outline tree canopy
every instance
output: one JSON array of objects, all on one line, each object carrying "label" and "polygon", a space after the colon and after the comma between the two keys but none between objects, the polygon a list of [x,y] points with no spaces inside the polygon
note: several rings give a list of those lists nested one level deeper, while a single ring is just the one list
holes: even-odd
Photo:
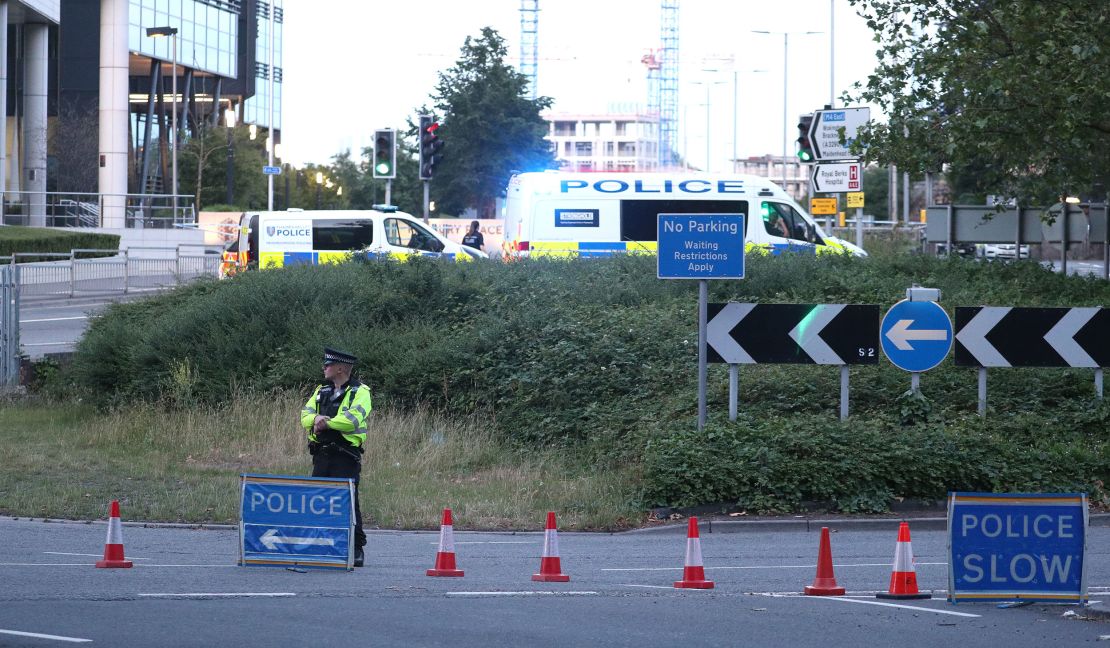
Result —
[{"label": "tree canopy", "polygon": [[1104,0],[850,0],[877,36],[879,65],[866,83],[848,95],[849,101],[877,104],[889,118],[886,123],[873,122],[868,135],[868,159],[895,164],[911,173],[938,172],[945,165],[973,183],[978,192],[1012,197],[1028,204],[1049,204],[1062,194],[1101,195],[1110,177],[1110,53],[1110,13]]},{"label": "tree canopy", "polygon": [[476,207],[481,217],[494,218],[494,200],[503,194],[512,172],[553,168],[555,159],[545,138],[548,126],[538,113],[553,103],[549,97],[529,98],[527,92],[527,78],[505,62],[507,51],[504,39],[493,28],[485,27],[478,38],[467,37],[455,66],[441,73],[432,99],[435,111],[442,121],[438,134],[444,143],[442,164],[437,165],[432,185],[432,191],[440,211],[459,213],[467,207]]}]

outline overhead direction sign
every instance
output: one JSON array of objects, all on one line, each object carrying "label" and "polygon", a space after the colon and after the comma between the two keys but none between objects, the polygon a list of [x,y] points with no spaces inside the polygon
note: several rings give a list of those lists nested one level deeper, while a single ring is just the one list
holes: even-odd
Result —
[{"label": "overhead direction sign", "polygon": [[[857,137],[859,131],[869,120],[869,108],[845,108],[836,110],[817,110],[810,130],[810,139],[816,160],[841,160],[857,158],[859,154],[851,152],[850,147]],[[845,139],[844,143],[840,143],[841,129],[843,129]]]},{"label": "overhead direction sign", "polygon": [[241,478],[240,566],[296,566],[317,568],[350,569],[353,564],[353,483],[350,479],[342,479],[243,474]]},{"label": "overhead direction sign", "polygon": [[883,318],[880,327],[882,350],[894,365],[906,371],[923,372],[936,367],[948,354],[953,344],[952,324],[951,319],[940,305],[931,301],[915,301],[903,300],[894,305]]},{"label": "overhead direction sign", "polygon": [[861,164],[857,162],[850,163],[820,164],[813,165],[812,178],[814,191],[822,193],[835,193],[856,192],[860,190],[862,186]]},{"label": "overhead direction sign", "polygon": [[727,303],[711,303],[707,305],[707,358],[709,362],[736,364],[814,364],[829,365],[876,364],[878,360],[879,307],[875,305],[819,304],[750,304],[731,302]]},{"label": "overhead direction sign", "polygon": [[837,200],[834,198],[810,198],[810,215],[835,215],[837,211]]},{"label": "overhead direction sign", "polygon": [[1097,307],[1056,308],[1000,307],[959,307],[955,309],[956,331],[955,363],[960,366],[991,367],[1110,367],[1110,309]]},{"label": "overhead direction sign", "polygon": [[950,493],[948,510],[949,548],[949,601],[955,603],[966,601],[1024,601],[1085,602],[1088,597],[1085,570],[1086,533],[1088,525],[1088,501],[1085,493],[1047,494]]},{"label": "overhead direction sign", "polygon": [[657,276],[661,279],[744,279],[744,257],[745,217],[741,214],[704,214],[658,214],[658,265]]}]

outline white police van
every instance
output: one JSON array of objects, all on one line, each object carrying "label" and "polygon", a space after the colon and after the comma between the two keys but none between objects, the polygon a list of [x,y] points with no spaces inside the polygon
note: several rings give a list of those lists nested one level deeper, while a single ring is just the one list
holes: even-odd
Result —
[{"label": "white police van", "polygon": [[336,263],[348,258],[353,254],[363,254],[369,257],[388,256],[405,259],[411,255],[432,256],[464,261],[489,257],[484,252],[463,246],[439,234],[419,220],[408,214],[387,206],[376,206],[371,210],[363,210],[246,212],[241,216],[238,240],[232,241],[224,253],[221,275],[225,276],[250,265],[262,268],[272,268],[300,264]]},{"label": "white police van", "polygon": [[802,208],[771,180],[760,176],[656,173],[579,173],[550,171],[515,174],[508,184],[505,207],[505,254],[510,257],[541,256],[603,257],[617,253],[657,252],[657,215],[661,213],[724,213],[745,215],[745,243],[747,252],[778,254],[787,251],[806,253],[846,253],[865,256],[864,250],[844,240],[828,236]]}]

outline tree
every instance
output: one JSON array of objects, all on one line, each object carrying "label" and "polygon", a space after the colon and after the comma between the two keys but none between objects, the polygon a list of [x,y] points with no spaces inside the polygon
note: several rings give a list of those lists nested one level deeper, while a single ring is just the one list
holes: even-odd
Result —
[{"label": "tree", "polygon": [[439,210],[457,214],[468,207],[475,207],[482,218],[495,218],[495,199],[503,195],[508,181],[514,171],[540,170],[554,167],[554,157],[546,140],[547,124],[538,113],[552,104],[551,97],[541,97],[534,100],[527,97],[527,78],[505,62],[507,51],[504,39],[493,28],[485,27],[478,38],[467,37],[455,66],[441,73],[432,99],[435,110],[442,120],[439,136],[445,144],[443,162],[436,167],[432,188]]},{"label": "tree", "polygon": [[877,104],[889,117],[887,124],[873,123],[866,136],[869,143],[867,158],[917,174],[949,166],[965,181],[970,181],[965,192],[1013,197],[1026,204],[1050,204],[1063,193],[1087,193],[1110,177],[1110,82],[1104,72],[1110,68],[1110,16],[1104,0],[1001,0],[993,2],[978,0],[850,0],[877,35],[879,64],[864,87],[857,86],[847,99]]},{"label": "tree", "polygon": [[[193,191],[198,211],[209,205],[226,203],[227,190],[228,134],[226,127],[214,127],[207,123],[200,123],[196,132],[179,149],[179,191]],[[266,180],[262,172],[266,157],[263,140],[250,138],[249,126],[240,125],[231,129],[232,167],[232,184],[234,205],[244,210],[249,209],[265,208],[267,191]],[[279,190],[280,180],[275,180],[275,195]]]}]

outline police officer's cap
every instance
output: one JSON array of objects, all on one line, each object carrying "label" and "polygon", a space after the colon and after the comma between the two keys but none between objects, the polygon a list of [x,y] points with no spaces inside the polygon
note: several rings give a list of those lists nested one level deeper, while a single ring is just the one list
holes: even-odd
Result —
[{"label": "police officer's cap", "polygon": [[350,365],[354,365],[357,361],[356,357],[348,353],[329,348],[325,348],[324,353],[324,365],[328,365],[336,363]]}]

